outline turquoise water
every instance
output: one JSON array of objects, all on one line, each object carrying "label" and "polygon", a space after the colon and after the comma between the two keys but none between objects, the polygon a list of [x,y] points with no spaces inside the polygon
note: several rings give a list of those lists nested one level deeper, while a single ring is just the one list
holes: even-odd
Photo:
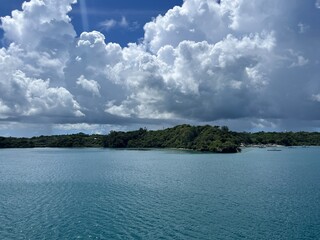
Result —
[{"label": "turquoise water", "polygon": [[320,148],[284,148],[279,152],[270,152],[265,149],[245,149],[241,154],[196,154],[191,152],[156,150],[145,151],[94,149],[14,149],[0,150],[0,239],[320,239]]}]

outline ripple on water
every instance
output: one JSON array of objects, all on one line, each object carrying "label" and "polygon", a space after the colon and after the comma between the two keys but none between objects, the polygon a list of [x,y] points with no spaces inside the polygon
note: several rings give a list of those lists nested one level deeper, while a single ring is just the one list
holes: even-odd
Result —
[{"label": "ripple on water", "polygon": [[[296,149],[294,155],[282,151],[276,155],[272,153],[266,157],[267,152],[256,150],[237,155],[188,154],[179,152],[151,151],[146,152],[98,150],[73,150],[67,149],[53,150],[49,149],[43,150],[20,150],[17,154],[13,151],[2,151],[0,157],[0,239],[224,239],[320,239],[320,208],[318,202],[320,198],[319,175],[320,163],[309,155],[305,160],[307,164],[301,165],[301,156]],[[315,158],[319,155],[320,150],[313,150]]]}]

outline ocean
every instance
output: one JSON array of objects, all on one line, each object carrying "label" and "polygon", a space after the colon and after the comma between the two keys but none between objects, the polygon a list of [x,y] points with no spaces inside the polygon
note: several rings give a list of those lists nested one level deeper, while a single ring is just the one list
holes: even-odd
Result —
[{"label": "ocean", "polygon": [[278,151],[269,151],[265,148],[248,148],[237,154],[217,154],[172,150],[148,150],[144,151],[104,149],[0,149],[0,239],[192,239],[320,239],[320,147],[303,147],[287,148],[283,147]]}]

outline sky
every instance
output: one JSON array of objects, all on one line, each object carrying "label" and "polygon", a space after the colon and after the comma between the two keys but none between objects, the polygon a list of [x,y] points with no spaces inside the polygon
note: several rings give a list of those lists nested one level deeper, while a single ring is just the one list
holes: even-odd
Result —
[{"label": "sky", "polygon": [[28,1],[14,0],[0,0],[0,136],[31,136],[74,133],[79,132],[104,134],[112,130],[129,130],[144,127],[158,129],[184,123],[199,125],[207,124],[228,126],[234,131],[320,131],[320,0],[249,0],[169,0],[107,0],[32,0]]}]

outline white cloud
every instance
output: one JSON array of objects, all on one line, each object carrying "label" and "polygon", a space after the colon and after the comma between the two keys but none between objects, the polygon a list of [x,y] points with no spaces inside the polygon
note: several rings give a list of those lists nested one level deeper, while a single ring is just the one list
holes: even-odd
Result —
[{"label": "white cloud", "polygon": [[73,130],[77,131],[81,131],[85,130],[86,131],[94,131],[102,127],[98,124],[92,124],[82,123],[78,123],[76,124],[55,124],[54,127],[55,128],[59,130],[68,131]]},{"label": "white cloud", "polygon": [[2,102],[1,98],[0,101],[0,119],[5,119],[9,116],[7,115],[10,114],[10,108]]},{"label": "white cloud", "polygon": [[316,94],[312,95],[312,100],[318,102],[320,102],[320,94]]},{"label": "white cloud", "polygon": [[70,4],[76,2],[73,0],[65,0],[57,1],[47,0],[39,1],[33,0],[28,2],[24,2],[22,6],[22,11],[14,10],[11,17],[8,16],[1,18],[2,26],[5,33],[5,37],[9,40],[17,44],[33,49],[40,48],[48,50],[52,50],[55,48],[65,46],[67,47],[66,43],[72,41],[76,35],[73,27],[70,23],[71,19],[66,14],[72,10]]},{"label": "white cloud", "polygon": [[230,0],[221,1],[221,4],[210,0],[189,0],[184,2],[183,6],[179,7],[175,7],[167,12],[164,16],[159,16],[153,21],[145,25],[145,34],[144,41],[153,52],[157,52],[163,45],[169,45],[176,47],[180,42],[185,40],[200,41],[206,40],[210,43],[215,43],[220,41],[229,34],[240,35],[260,32],[271,29],[269,18],[277,16],[278,12],[277,8],[281,5],[274,0],[268,1],[252,0],[254,1]]},{"label": "white cloud", "polygon": [[[306,6],[299,0],[294,0],[289,4],[277,0],[264,1],[224,0],[219,5],[216,1],[206,0],[185,0],[182,6],[177,6],[145,25],[144,39],[138,44],[130,44],[123,49],[119,44],[106,42],[105,36],[99,31],[84,32],[77,37],[68,15],[73,0],[54,1],[50,0],[31,0],[23,5],[23,11],[14,11],[11,16],[1,18],[4,33],[9,46],[0,50],[0,118],[33,121],[38,116],[37,121],[48,121],[75,124],[81,123],[90,124],[153,122],[160,120],[169,121],[197,121],[201,122],[226,121],[233,119],[246,119],[255,127],[271,126],[273,122],[280,124],[281,120],[301,116],[306,119],[319,120],[320,116],[317,112],[317,95],[311,93],[320,91],[320,87],[317,77],[320,71],[313,63],[317,60],[320,53],[317,32],[310,30],[317,28],[316,19],[310,21]],[[102,23],[106,31],[116,27],[131,29],[135,26],[123,16],[120,20],[110,19]],[[296,9],[300,10],[298,19]]]},{"label": "white cloud", "polygon": [[288,50],[291,56],[289,56],[290,61],[292,62],[290,66],[289,66],[290,68],[295,67],[301,67],[307,65],[309,62],[309,60],[304,57],[301,55],[300,55],[301,53],[293,51],[294,50],[290,49]]},{"label": "white cloud", "polygon": [[307,32],[310,28],[310,26],[302,23],[300,21],[298,25],[297,25],[299,29],[299,33],[301,33],[302,34]]},{"label": "white cloud", "polygon": [[87,80],[82,74],[78,79],[76,83],[81,86],[84,90],[91,92],[93,95],[100,96],[100,91],[99,93],[100,86],[96,81],[92,80]]},{"label": "white cloud", "polygon": [[[159,49],[158,54],[154,55],[146,52],[140,46],[131,46],[123,51],[123,60],[110,70],[113,76],[117,76],[117,81],[125,85],[132,93],[120,103],[112,101],[107,106],[107,112],[124,117],[155,118],[188,118],[212,120],[216,118],[242,115],[247,114],[254,114],[257,110],[250,105],[243,105],[244,101],[249,101],[251,97],[257,97],[258,90],[266,84],[268,80],[263,73],[268,67],[268,63],[264,60],[270,53],[274,45],[273,34],[265,35],[255,35],[238,39],[230,35],[215,44],[210,44],[206,41],[202,42],[183,41],[175,48],[166,46]],[[229,99],[230,103],[223,102],[223,98]],[[250,71],[250,75],[244,74]]]},{"label": "white cloud", "polygon": [[101,26],[107,31],[115,27],[116,27],[117,23],[117,21],[113,19],[110,19],[106,20],[100,23]]},{"label": "white cloud", "polygon": [[5,81],[0,81],[2,87],[0,91],[2,100],[0,104],[5,106],[4,109],[10,108],[10,114],[6,113],[8,117],[31,117],[35,116],[54,117],[80,117],[85,115],[81,111],[80,107],[68,90],[62,87],[53,88],[49,86],[49,80],[45,81],[41,79],[28,78],[23,71],[16,71],[10,74],[12,75]]},{"label": "white cloud", "polygon": [[127,20],[125,16],[122,16],[120,20],[119,21],[114,19],[108,19],[100,23],[100,26],[104,29],[102,30],[108,31],[114,28],[118,28],[116,27],[128,29],[133,31],[137,29],[139,26],[140,25],[136,22],[131,23]]},{"label": "white cloud", "polygon": [[129,24],[127,20],[123,15],[120,22],[119,21],[119,26],[126,28],[130,25]]},{"label": "white cloud", "polygon": [[303,66],[307,64],[308,64],[309,60],[305,58],[302,56],[297,56],[297,61],[290,66],[295,67],[297,67],[295,66],[299,67]]}]

